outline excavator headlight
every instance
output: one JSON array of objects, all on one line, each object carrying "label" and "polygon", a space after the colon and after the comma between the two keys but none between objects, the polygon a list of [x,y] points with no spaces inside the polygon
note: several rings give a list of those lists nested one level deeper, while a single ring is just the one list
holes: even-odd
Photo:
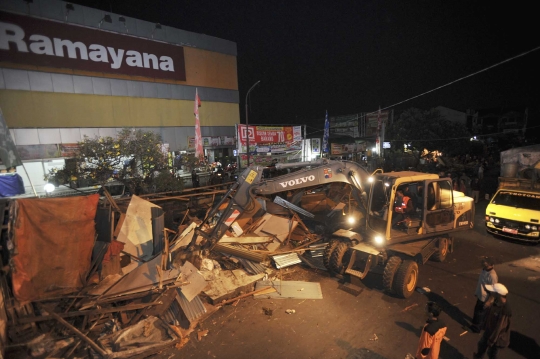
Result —
[{"label": "excavator headlight", "polygon": [[495,221],[493,217],[490,217],[490,220],[489,218],[490,222],[494,223]]},{"label": "excavator headlight", "polygon": [[372,183],[373,181],[374,183],[374,178],[373,177],[369,177],[368,180],[368,182]]},{"label": "excavator headlight", "polygon": [[355,222],[355,218],[352,216],[348,216],[347,222],[350,224],[354,224]]},{"label": "excavator headlight", "polygon": [[375,243],[380,245],[384,243],[384,238],[382,237],[384,236],[378,235],[374,237],[374,241]]},{"label": "excavator headlight", "polygon": [[495,218],[495,223],[500,223],[500,220],[497,218]]},{"label": "excavator headlight", "polygon": [[525,224],[525,228],[528,230],[532,229],[531,228],[531,226],[527,224],[526,226]]},{"label": "excavator headlight", "polygon": [[531,229],[534,231],[537,231],[538,229],[538,227],[533,225],[532,227],[531,225]]}]

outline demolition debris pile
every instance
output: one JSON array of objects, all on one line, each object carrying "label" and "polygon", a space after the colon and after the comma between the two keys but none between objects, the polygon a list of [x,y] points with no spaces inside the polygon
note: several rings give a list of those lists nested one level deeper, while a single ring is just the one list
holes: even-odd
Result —
[{"label": "demolition debris pile", "polygon": [[[190,244],[199,245],[205,242],[202,232],[211,230],[215,222],[203,220],[226,191],[213,188],[203,188],[188,194],[174,197],[156,196],[149,200],[134,195],[124,205],[106,193],[106,199],[101,201],[98,194],[78,197],[7,200],[2,202],[2,263],[0,309],[0,337],[4,355],[18,357],[86,357],[123,358],[145,357],[174,346],[179,349],[189,340],[189,334],[199,329],[199,340],[204,336],[201,323],[222,306],[252,295],[257,298],[282,297],[323,298],[318,283],[280,281],[272,271],[303,262],[313,268],[325,269],[318,262],[324,248],[319,242],[321,238],[308,228],[297,213],[283,199],[280,215],[259,210],[255,213],[244,213],[234,220],[219,242],[207,251],[187,250]],[[169,218],[170,202],[177,204],[175,218]]]}]

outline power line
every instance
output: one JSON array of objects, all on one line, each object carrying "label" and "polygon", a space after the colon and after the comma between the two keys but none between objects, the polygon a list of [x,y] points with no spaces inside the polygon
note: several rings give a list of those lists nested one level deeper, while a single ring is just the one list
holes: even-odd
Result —
[{"label": "power line", "polygon": [[[462,77],[443,85],[437,87],[420,94],[407,99],[389,106],[380,109],[383,110],[388,109],[392,107],[396,106],[411,100],[422,96],[435,91],[453,84],[463,80],[494,68],[508,62],[524,56],[529,54],[535,51],[540,50],[540,46],[507,59],[483,69]],[[378,112],[378,110],[373,112],[367,113],[368,114],[373,114]]]},{"label": "power line", "polygon": [[[385,139],[386,142],[395,142],[399,141],[408,142],[420,142],[445,141],[456,140],[465,139],[469,139],[472,137],[470,136],[465,136],[461,137],[449,138],[440,139],[442,138],[436,139],[427,139],[429,140],[423,139],[413,140],[391,139]],[[478,135],[473,135],[476,137],[486,137],[509,133],[507,132],[494,132],[494,133]],[[527,129],[531,129],[538,128],[540,127],[540,125],[536,125],[538,126],[527,127]]]},{"label": "power line", "polygon": [[[540,50],[540,46],[539,46],[532,49],[512,57],[504,60],[485,68],[470,74],[462,77],[450,82],[432,89],[424,92],[418,95],[411,97],[407,99],[385,107],[380,109],[381,110],[385,110],[404,103],[414,99],[425,95],[448,86],[468,78],[479,74],[499,66],[508,62],[524,56],[529,54],[535,51]],[[379,110],[376,111],[367,113],[364,115],[376,114]],[[311,133],[311,134],[321,132],[325,130],[319,130]]]}]

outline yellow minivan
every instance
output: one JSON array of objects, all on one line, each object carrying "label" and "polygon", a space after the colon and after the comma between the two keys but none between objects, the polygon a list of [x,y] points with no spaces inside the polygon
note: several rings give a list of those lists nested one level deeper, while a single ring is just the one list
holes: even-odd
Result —
[{"label": "yellow minivan", "polygon": [[500,188],[492,198],[486,209],[486,229],[489,233],[527,242],[540,242],[540,190],[533,189],[529,190],[521,188]]}]

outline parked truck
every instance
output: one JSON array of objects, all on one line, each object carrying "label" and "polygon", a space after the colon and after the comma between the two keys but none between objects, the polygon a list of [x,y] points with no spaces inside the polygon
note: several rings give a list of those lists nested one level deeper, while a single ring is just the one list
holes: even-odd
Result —
[{"label": "parked truck", "polygon": [[540,145],[520,147],[501,152],[501,174],[497,191],[486,208],[485,223],[487,232],[497,236],[501,236],[520,241],[535,243],[540,242]]},{"label": "parked truck", "polygon": [[[472,229],[474,224],[474,201],[460,192],[453,191],[450,178],[440,178],[434,174],[411,172],[368,173],[364,168],[351,161],[324,161],[295,164],[278,164],[277,167],[303,166],[301,170],[269,179],[261,179],[263,168],[254,166],[245,170],[224,198],[212,209],[207,218],[199,227],[188,249],[195,249],[198,234],[204,238],[202,248],[211,249],[240,215],[256,207],[257,197],[271,196],[284,192],[292,193],[293,202],[299,203],[300,196],[310,194],[315,189],[322,190],[333,184],[342,183],[350,186],[349,195],[343,199],[343,213],[334,231],[324,239],[327,243],[323,258],[324,264],[330,272],[336,275],[349,275],[364,279],[370,271],[380,271],[383,275],[383,285],[386,290],[404,298],[409,297],[414,292],[419,274],[418,263],[423,264],[429,259],[443,262],[453,247],[452,234],[457,231]],[[403,198],[397,192],[409,194],[409,199],[414,201],[414,211],[401,212]],[[204,225],[214,219],[216,224],[207,232],[203,230]]]}]

